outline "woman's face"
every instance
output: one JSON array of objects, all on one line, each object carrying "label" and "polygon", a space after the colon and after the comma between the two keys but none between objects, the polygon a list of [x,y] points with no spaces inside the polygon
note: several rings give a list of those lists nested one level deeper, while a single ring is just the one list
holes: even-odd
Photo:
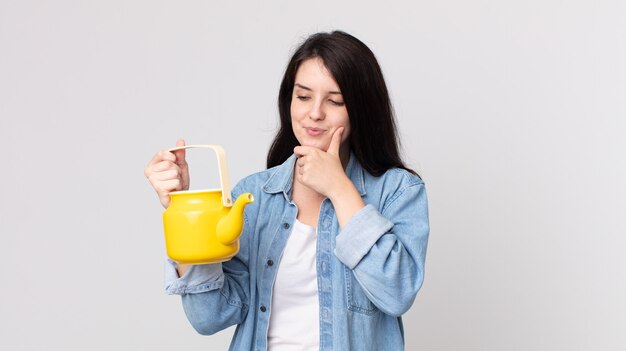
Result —
[{"label": "woman's face", "polygon": [[340,90],[335,80],[320,58],[312,58],[302,62],[297,70],[290,109],[293,131],[301,146],[312,146],[327,151],[334,133],[339,127],[344,127],[339,155],[347,156],[349,149],[346,141],[350,132],[350,125],[348,113]]}]

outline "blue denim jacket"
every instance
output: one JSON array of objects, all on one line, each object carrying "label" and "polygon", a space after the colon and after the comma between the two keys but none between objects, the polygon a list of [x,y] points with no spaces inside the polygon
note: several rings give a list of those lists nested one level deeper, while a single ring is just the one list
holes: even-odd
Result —
[{"label": "blue denim jacket", "polygon": [[[320,312],[320,350],[404,350],[404,335],[401,315],[410,308],[423,281],[425,257],[429,231],[427,202],[424,184],[421,179],[401,169],[391,169],[379,177],[374,177],[363,169],[353,155],[345,171],[360,194],[366,206],[352,217],[341,231],[332,204],[327,198],[321,205],[317,228],[317,272]],[[244,192],[252,192],[256,201],[247,206],[244,213],[244,227],[240,242],[240,251],[234,259],[223,263],[192,266],[183,277],[178,277],[174,263],[170,261],[166,264],[166,293],[182,295],[183,308],[191,324],[200,334],[213,334],[232,325],[237,325],[230,350],[267,350],[268,324],[272,309],[271,305],[273,285],[281,256],[297,214],[297,207],[290,199],[295,155],[281,165],[246,177],[233,190],[234,199]]]}]

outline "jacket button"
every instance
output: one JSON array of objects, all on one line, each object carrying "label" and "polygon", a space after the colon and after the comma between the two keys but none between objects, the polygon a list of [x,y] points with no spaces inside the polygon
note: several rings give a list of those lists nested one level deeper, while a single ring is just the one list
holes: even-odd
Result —
[{"label": "jacket button", "polygon": [[290,227],[289,223],[283,223],[283,225],[282,225],[284,229],[288,229]]},{"label": "jacket button", "polygon": [[273,260],[269,259],[268,261],[267,259],[267,264],[268,266],[272,266],[273,264]]},{"label": "jacket button", "polygon": [[260,309],[261,312],[266,312],[266,307],[265,306],[261,306]]}]

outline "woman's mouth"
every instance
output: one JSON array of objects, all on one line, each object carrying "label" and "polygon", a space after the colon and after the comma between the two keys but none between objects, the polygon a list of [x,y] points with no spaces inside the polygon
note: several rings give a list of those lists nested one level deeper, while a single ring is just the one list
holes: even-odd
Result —
[{"label": "woman's mouth", "polygon": [[308,135],[313,136],[318,136],[324,133],[325,131],[324,129],[318,128],[305,128],[306,131]]}]

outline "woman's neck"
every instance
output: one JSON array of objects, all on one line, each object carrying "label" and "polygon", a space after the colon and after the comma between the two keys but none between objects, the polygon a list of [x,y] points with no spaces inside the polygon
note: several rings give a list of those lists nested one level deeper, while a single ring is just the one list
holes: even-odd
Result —
[{"label": "woman's neck", "polygon": [[297,218],[300,222],[312,227],[317,227],[317,223],[318,219],[320,206],[324,199],[324,196],[316,191],[298,181],[294,173],[292,189],[292,200],[296,205],[298,209]]}]

